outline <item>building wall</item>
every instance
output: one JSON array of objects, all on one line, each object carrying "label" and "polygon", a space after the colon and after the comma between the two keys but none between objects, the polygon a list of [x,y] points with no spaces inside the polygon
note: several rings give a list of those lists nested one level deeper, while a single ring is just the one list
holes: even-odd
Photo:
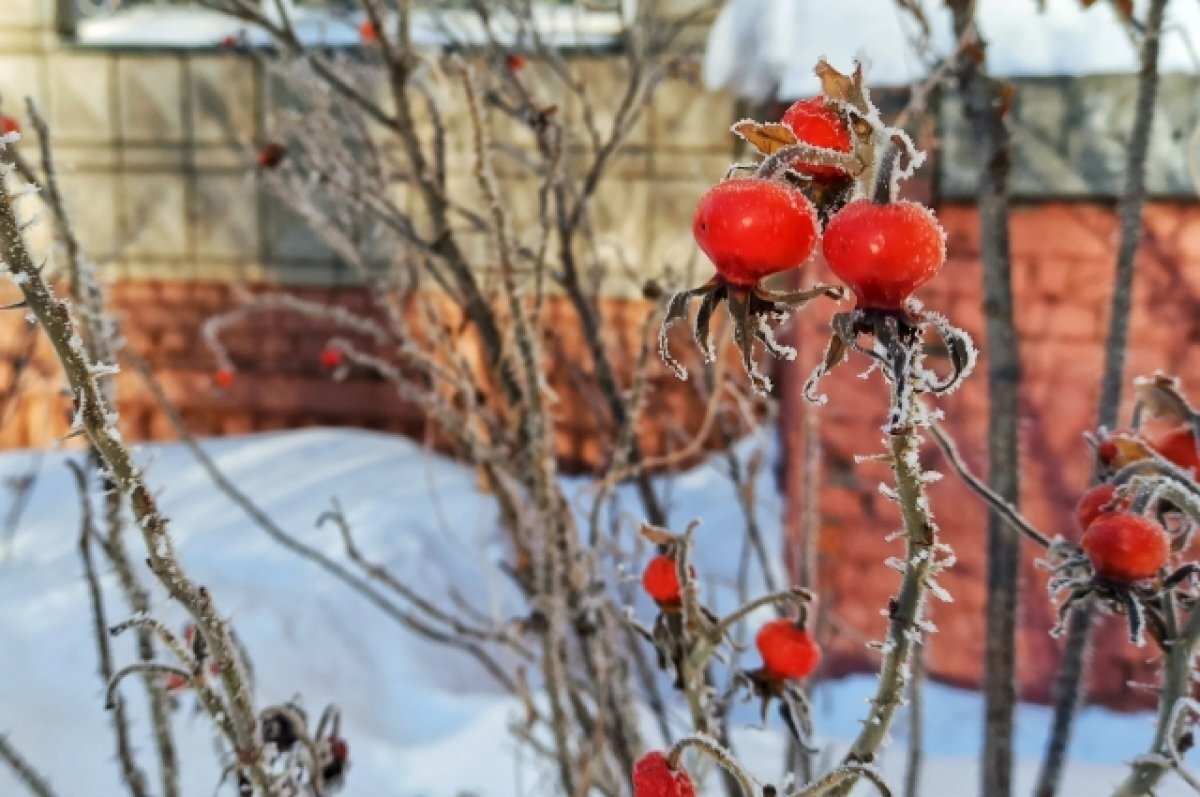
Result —
[{"label": "building wall", "polygon": [[[1057,202],[1017,207],[1012,218],[1013,270],[1022,375],[1021,509],[1043,532],[1078,538],[1070,514],[1090,478],[1089,451],[1081,435],[1095,425],[1115,254],[1116,220],[1112,206],[1077,202]],[[899,575],[883,566],[883,556],[901,555],[901,542],[885,543],[883,537],[901,524],[893,506],[875,488],[889,476],[880,465],[854,463],[854,455],[877,452],[887,397],[876,375],[866,390],[857,377],[865,364],[852,362],[828,379],[829,405],[819,410],[824,454],[821,554],[822,589],[840,641],[831,663],[834,672],[873,668],[877,663],[861,642],[881,638],[886,625],[879,612],[898,587]],[[1153,202],[1146,207],[1143,246],[1138,258],[1125,381],[1160,370],[1180,375],[1193,400],[1200,399],[1200,210],[1195,203]],[[945,539],[959,560],[939,581],[955,596],[952,604],[933,603],[933,620],[940,630],[928,642],[931,672],[943,680],[970,686],[979,684],[984,646],[986,511],[976,497],[962,485],[933,445],[927,445],[927,466],[946,477],[930,488],[930,499]],[[941,275],[918,293],[924,302],[970,332],[984,353],[978,372],[962,390],[940,401],[947,425],[974,471],[986,474],[986,339],[983,322],[977,213],[970,205],[944,205],[937,210],[949,236],[949,260]],[[1046,574],[1036,567],[1037,550],[1024,546],[1018,674],[1023,699],[1048,700],[1062,644],[1048,635],[1055,608],[1046,600]],[[1156,657],[1151,647],[1137,649],[1126,640],[1123,618],[1106,618],[1092,656],[1090,700],[1121,707],[1147,704],[1154,696],[1126,688],[1127,681],[1152,682]],[[783,480],[794,525],[803,510],[802,405],[788,397],[782,427],[789,440]],[[827,336],[822,313],[804,314],[801,360],[814,361]],[[786,368],[789,396],[795,396],[807,368]],[[1121,417],[1127,422],[1132,403],[1126,391]]]}]

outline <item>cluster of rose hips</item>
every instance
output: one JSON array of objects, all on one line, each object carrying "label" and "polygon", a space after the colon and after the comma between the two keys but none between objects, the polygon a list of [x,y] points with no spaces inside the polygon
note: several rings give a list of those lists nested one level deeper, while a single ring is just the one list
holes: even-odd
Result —
[{"label": "cluster of rose hips", "polygon": [[[762,626],[756,636],[756,646],[763,660],[762,671],[767,677],[778,680],[800,680],[808,677],[816,670],[821,658],[820,648],[802,624],[786,619],[777,619]],[[671,556],[659,553],[649,561],[642,575],[642,587],[664,613],[678,613],[682,604],[682,587],[679,580],[677,564]]]},{"label": "cluster of rose hips", "polygon": [[666,328],[685,318],[691,298],[703,297],[693,331],[707,361],[713,358],[709,327],[716,305],[726,300],[734,323],[734,336],[753,386],[759,392],[769,392],[771,382],[758,371],[751,351],[756,340],[773,357],[791,359],[795,352],[776,343],[768,322],[785,319],[788,311],[820,295],[841,299],[843,289],[821,285],[796,293],[777,293],[762,287],[765,279],[800,267],[811,259],[818,247],[832,272],[854,293],[857,309],[834,328],[843,343],[838,352],[854,347],[858,334],[880,332],[885,324],[915,326],[925,320],[909,302],[914,291],[933,277],[945,263],[945,233],[926,207],[896,198],[898,181],[909,174],[922,157],[905,134],[882,123],[862,83],[861,69],[846,77],[822,61],[817,70],[825,88],[825,95],[793,103],[778,124],[737,123],[733,129],[766,156],[760,162],[731,169],[753,169],[752,176],[729,176],[702,196],[693,219],[693,235],[718,272],[707,284],[675,295],[668,306],[660,346],[665,361],[683,379],[687,371],[668,354]]},{"label": "cluster of rose hips", "polygon": [[[806,628],[806,613],[802,607],[799,620],[780,618],[762,624],[755,637],[755,644],[763,664],[757,669],[739,673],[735,683],[749,684],[754,694],[761,698],[764,715],[771,699],[780,700],[780,713],[799,742],[806,745],[811,732],[810,711],[807,700],[798,689],[798,682],[813,675],[821,660],[821,648]],[[659,615],[652,638],[659,652],[660,666],[672,660],[677,668],[676,688],[681,688],[680,661],[691,653],[685,641],[684,586],[680,580],[679,548],[672,541],[665,541],[643,569],[641,581],[643,589],[658,605]],[[636,764],[633,774],[634,797],[693,797],[694,787],[687,773],[672,766],[667,756],[660,752],[649,752]],[[715,623],[717,619],[702,607],[698,607],[702,623]],[[688,632],[715,635],[712,628],[692,629]],[[695,570],[689,566],[689,577],[694,580]]]},{"label": "cluster of rose hips", "polygon": [[[779,713],[798,742],[806,746],[812,732],[810,707],[798,683],[814,673],[822,659],[820,647],[806,628],[807,606],[801,603],[799,619],[781,618],[765,623],[756,634],[755,645],[762,660],[761,667],[736,673],[735,686],[748,688],[750,694],[760,699],[764,722],[772,701],[779,701]],[[642,575],[642,588],[656,603],[659,609],[653,631],[646,634],[658,651],[660,668],[674,668],[676,688],[684,689],[686,661],[693,660],[697,636],[708,637],[714,646],[722,635],[717,618],[702,605],[696,604],[698,628],[693,626],[684,615],[683,587],[679,578],[678,548],[667,542],[647,564]],[[690,578],[695,579],[694,569],[689,566]]]},{"label": "cluster of rose hips", "polygon": [[1096,445],[1096,466],[1101,481],[1081,495],[1073,516],[1082,535],[1078,546],[1060,539],[1052,545],[1052,593],[1067,592],[1067,597],[1059,607],[1060,619],[1080,600],[1093,594],[1128,617],[1131,640],[1140,645],[1145,627],[1161,642],[1166,639],[1162,593],[1186,582],[1198,569],[1190,562],[1168,573],[1172,555],[1186,548],[1196,527],[1196,519],[1159,494],[1159,487],[1138,482],[1138,478],[1175,480],[1194,493],[1200,469],[1200,455],[1195,434],[1194,413],[1179,394],[1174,380],[1159,377],[1139,383],[1143,396],[1169,396],[1180,409],[1183,422],[1160,436],[1147,436],[1135,431],[1104,434]]}]

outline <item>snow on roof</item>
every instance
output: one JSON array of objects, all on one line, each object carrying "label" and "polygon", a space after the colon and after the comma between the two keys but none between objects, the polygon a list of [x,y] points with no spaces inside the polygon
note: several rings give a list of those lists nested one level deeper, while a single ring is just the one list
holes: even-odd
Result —
[{"label": "snow on roof", "polygon": [[[77,27],[76,40],[81,45],[164,48],[217,47],[228,36],[243,37],[244,42],[256,46],[271,44],[270,35],[227,14],[196,6],[142,6],[119,10],[109,15],[81,20]],[[537,28],[547,40],[561,46],[603,46],[609,44],[623,32],[622,14],[608,12],[592,12],[570,6],[538,6],[533,11]],[[450,43],[472,45],[487,43],[487,34],[477,14],[466,10],[432,12],[426,8],[414,11],[412,38],[418,46],[436,47]],[[292,5],[289,9],[290,19],[301,41],[318,46],[358,46],[361,42],[359,30],[362,15],[339,15],[317,9]],[[516,40],[515,24],[501,13],[492,16],[492,34],[504,44]],[[274,5],[267,6],[267,16],[278,21]]]},{"label": "snow on roof", "polygon": [[[822,56],[844,71],[857,57],[866,63],[870,86],[897,86],[909,84],[927,75],[929,59],[918,54],[919,26],[892,0],[728,0],[711,30],[704,65],[705,80],[710,88],[727,88],[744,97],[789,99],[818,93],[819,87],[811,69]],[[1139,54],[1129,32],[1109,3],[1097,3],[1085,10],[1079,0],[1046,0],[1043,12],[1035,0],[978,0],[978,25],[988,46],[989,71],[1002,76],[1059,76],[1136,72]],[[1200,73],[1200,2],[1179,2],[1168,4],[1160,61],[1162,72]],[[954,47],[950,15],[942,0],[918,0],[932,26],[931,49],[934,58],[946,56]],[[1135,16],[1143,19],[1148,0],[1135,0]]]}]

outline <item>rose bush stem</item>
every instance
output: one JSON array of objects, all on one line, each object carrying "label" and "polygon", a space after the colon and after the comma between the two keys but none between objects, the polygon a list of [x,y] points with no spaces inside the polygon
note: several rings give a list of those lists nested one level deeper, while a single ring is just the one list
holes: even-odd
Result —
[{"label": "rose bush stem", "polygon": [[[891,601],[887,636],[883,648],[883,659],[876,692],[866,720],[846,756],[846,763],[870,763],[887,736],[897,707],[902,701],[909,678],[913,653],[922,635],[922,622],[928,583],[933,573],[936,552],[937,532],[927,501],[919,458],[920,437],[910,410],[908,423],[888,437],[889,455],[896,482],[896,495],[901,511],[906,542],[903,577],[899,594]],[[833,797],[847,797],[859,776],[853,775],[828,792]]]},{"label": "rose bush stem", "polygon": [[99,382],[104,371],[88,357],[67,303],[55,297],[25,244],[23,224],[19,223],[9,189],[0,182],[0,256],[34,317],[45,332],[66,375],[77,412],[75,423],[87,436],[116,489],[129,496],[134,517],[144,539],[149,567],[171,596],[186,608],[208,645],[226,691],[236,753],[250,775],[257,792],[272,794],[268,775],[263,768],[257,718],[250,689],[230,629],[221,618],[207,590],[193,581],[180,566],[165,518],[160,512],[155,498],[115,426],[115,420]]},{"label": "rose bush stem", "polygon": [[[1138,759],[1125,780],[1113,791],[1113,797],[1142,797],[1153,794],[1153,788],[1170,768],[1171,751],[1178,748],[1180,729],[1175,708],[1179,701],[1188,698],[1193,674],[1191,664],[1200,643],[1200,604],[1192,609],[1182,633],[1177,636],[1166,657],[1154,740],[1148,755]],[[1167,607],[1167,622],[1174,622],[1174,606],[1172,600]]]}]

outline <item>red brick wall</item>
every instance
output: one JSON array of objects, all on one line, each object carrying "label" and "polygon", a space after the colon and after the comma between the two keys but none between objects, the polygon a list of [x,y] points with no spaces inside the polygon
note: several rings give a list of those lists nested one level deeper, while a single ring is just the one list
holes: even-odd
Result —
[{"label": "red brick wall", "polygon": [[[319,354],[331,337],[344,331],[305,316],[277,310],[252,313],[225,328],[220,337],[235,368],[235,384],[223,391],[212,384],[216,361],[199,333],[205,320],[239,306],[245,295],[283,291],[306,299],[371,315],[369,295],[361,288],[282,288],[266,285],[236,287],[219,283],[141,280],[118,283],[110,289],[110,305],[119,318],[129,346],[144,357],[195,435],[211,436],[314,426],[350,426],[394,432],[425,440],[431,434],[417,409],[399,398],[393,386],[363,369],[351,369],[338,381],[319,365]],[[590,369],[590,359],[577,321],[563,299],[548,299],[543,314],[545,349],[552,363],[550,382],[559,399],[553,406],[559,459],[566,472],[589,470],[604,462],[614,428]],[[0,448],[33,447],[51,445],[68,430],[70,409],[52,353],[40,334],[31,337],[36,350],[11,401],[6,400],[7,389],[22,357],[27,326],[18,312],[0,316],[0,421]],[[640,441],[652,457],[688,444],[704,413],[692,386],[678,382],[653,357],[652,400],[643,408]],[[618,375],[627,384],[654,306],[642,301],[603,301],[604,329]],[[137,373],[128,368],[117,378],[123,434],[130,440],[171,440],[176,434]],[[458,344],[469,360],[479,358],[478,346],[466,336]],[[17,299],[12,287],[0,290],[0,302]],[[679,358],[694,363],[695,355],[681,344]],[[441,450],[444,442],[431,436],[427,442]],[[448,315],[448,326],[459,327]]]},{"label": "red brick wall", "polygon": [[[1021,440],[1022,510],[1047,533],[1071,533],[1070,512],[1089,476],[1086,446],[1080,435],[1095,424],[1117,230],[1112,210],[1094,205],[1064,203],[1018,208],[1012,217],[1013,264],[1023,379]],[[877,451],[886,398],[877,376],[867,388],[855,378],[863,363],[844,368],[828,380],[829,405],[821,410],[826,482],[821,505],[823,523],[821,572],[827,603],[843,632],[833,664],[839,670],[876,666],[860,642],[882,637],[885,622],[878,612],[898,586],[898,575],[883,566],[882,556],[899,553],[900,543],[885,544],[882,537],[900,524],[894,508],[875,491],[888,474],[880,466],[853,464],[853,455]],[[1163,369],[1181,375],[1192,396],[1200,395],[1200,205],[1151,204],[1146,211],[1146,236],[1138,262],[1126,378]],[[978,684],[984,646],[985,514],[979,502],[960,484],[932,446],[926,460],[947,477],[929,490],[944,537],[958,555],[958,564],[941,578],[956,600],[932,609],[939,629],[929,644],[933,674],[944,680],[967,685]],[[949,235],[950,260],[941,276],[920,292],[921,298],[972,334],[987,357],[983,329],[977,216],[971,207],[944,207],[938,212]],[[1024,699],[1047,700],[1061,645],[1046,634],[1054,619],[1034,550],[1027,549],[1022,572],[1022,631],[1019,644],[1019,675]],[[1124,687],[1127,680],[1151,681],[1153,649],[1137,649],[1124,640],[1120,618],[1107,618],[1093,656],[1092,699],[1123,707],[1148,700]],[[975,471],[986,473],[986,378],[981,369],[964,389],[942,401],[948,424]],[[783,474],[794,526],[801,511],[801,407],[789,398],[783,427],[791,443]],[[812,312],[801,330],[805,361],[813,361],[826,334]],[[790,391],[806,376],[806,368],[787,369]]]}]

